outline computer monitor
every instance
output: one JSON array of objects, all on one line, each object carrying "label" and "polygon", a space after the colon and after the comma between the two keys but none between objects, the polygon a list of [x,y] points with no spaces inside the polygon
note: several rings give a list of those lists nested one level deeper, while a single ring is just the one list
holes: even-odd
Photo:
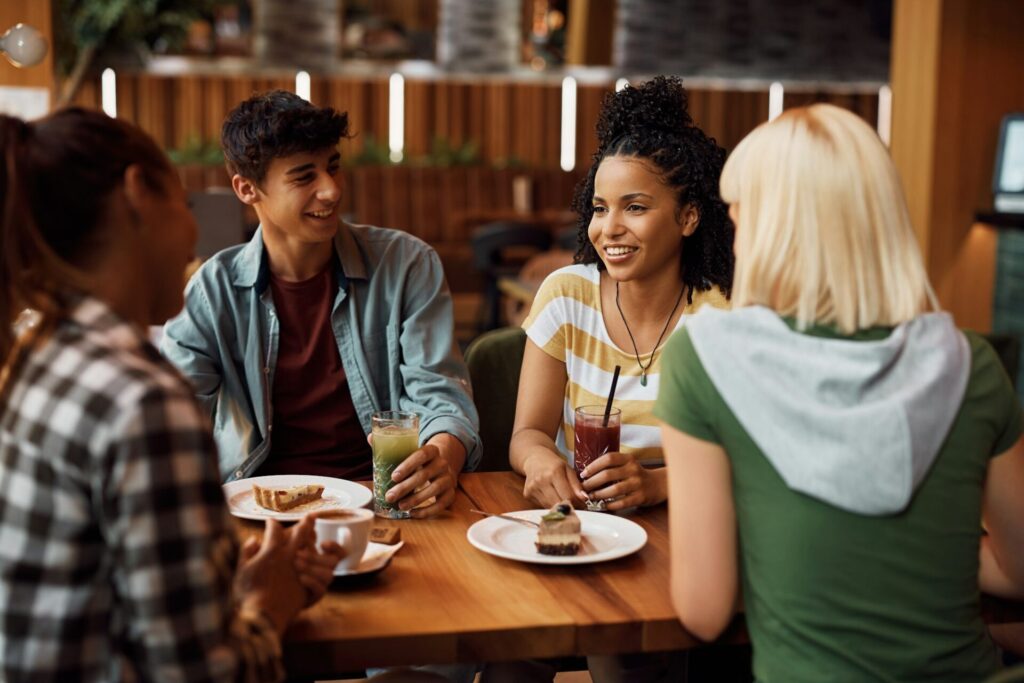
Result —
[{"label": "computer monitor", "polygon": [[1001,121],[999,140],[996,152],[996,159],[993,179],[994,207],[998,213],[1024,213],[1024,113],[1013,113],[1005,116]]}]

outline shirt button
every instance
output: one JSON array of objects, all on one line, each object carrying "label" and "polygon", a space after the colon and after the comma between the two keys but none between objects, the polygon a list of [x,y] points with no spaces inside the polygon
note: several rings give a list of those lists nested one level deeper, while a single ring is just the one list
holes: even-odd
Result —
[{"label": "shirt button", "polygon": [[235,477],[238,478],[242,478],[244,473],[243,472],[242,470],[238,470],[237,472],[236,470]]},{"label": "shirt button", "polygon": [[267,366],[263,368],[263,373],[267,375],[271,374],[270,373],[270,369],[269,366]]},{"label": "shirt button", "polygon": [[268,433],[271,433],[273,429],[273,425],[268,425]]}]

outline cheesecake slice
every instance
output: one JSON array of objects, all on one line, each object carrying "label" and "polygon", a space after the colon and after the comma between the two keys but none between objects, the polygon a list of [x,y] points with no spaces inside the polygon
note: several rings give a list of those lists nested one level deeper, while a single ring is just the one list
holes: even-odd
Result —
[{"label": "cheesecake slice", "polygon": [[279,512],[286,511],[321,498],[324,490],[322,485],[303,485],[285,488],[271,488],[253,484],[253,495],[258,505],[266,509]]},{"label": "cheesecake slice", "polygon": [[579,552],[581,545],[581,523],[572,506],[568,501],[562,501],[549,510],[541,519],[535,544],[538,552],[547,555],[575,555]]}]

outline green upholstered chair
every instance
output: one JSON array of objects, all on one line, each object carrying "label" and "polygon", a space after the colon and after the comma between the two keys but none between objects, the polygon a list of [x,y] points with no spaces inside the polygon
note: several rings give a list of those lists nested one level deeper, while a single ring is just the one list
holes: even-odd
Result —
[{"label": "green upholstered chair", "polygon": [[1019,665],[1002,671],[987,679],[985,683],[1024,683],[1024,665]]},{"label": "green upholstered chair", "polygon": [[483,450],[483,457],[477,471],[510,471],[508,448],[512,433],[521,366],[526,338],[525,332],[517,327],[504,327],[485,333],[471,343],[466,352],[466,360],[473,388],[474,401],[480,417],[480,433]]},{"label": "green upholstered chair", "polygon": [[484,303],[480,331],[484,332],[496,329],[500,324],[501,295],[498,286],[499,278],[505,276],[515,276],[523,265],[521,260],[511,264],[505,261],[505,252],[511,248],[530,249],[543,252],[551,248],[552,236],[548,228],[531,223],[519,222],[495,222],[476,228],[471,237],[474,267],[484,276]]}]

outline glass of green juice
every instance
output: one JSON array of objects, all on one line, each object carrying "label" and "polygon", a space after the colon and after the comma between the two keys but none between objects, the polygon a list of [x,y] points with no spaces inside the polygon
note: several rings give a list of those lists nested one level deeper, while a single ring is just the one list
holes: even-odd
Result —
[{"label": "glass of green juice", "polygon": [[405,519],[411,516],[410,512],[400,510],[396,504],[389,503],[386,499],[386,495],[393,485],[392,474],[395,468],[419,448],[419,417],[416,413],[397,411],[382,411],[372,414],[372,455],[373,469],[374,511],[378,516],[396,519]]}]

